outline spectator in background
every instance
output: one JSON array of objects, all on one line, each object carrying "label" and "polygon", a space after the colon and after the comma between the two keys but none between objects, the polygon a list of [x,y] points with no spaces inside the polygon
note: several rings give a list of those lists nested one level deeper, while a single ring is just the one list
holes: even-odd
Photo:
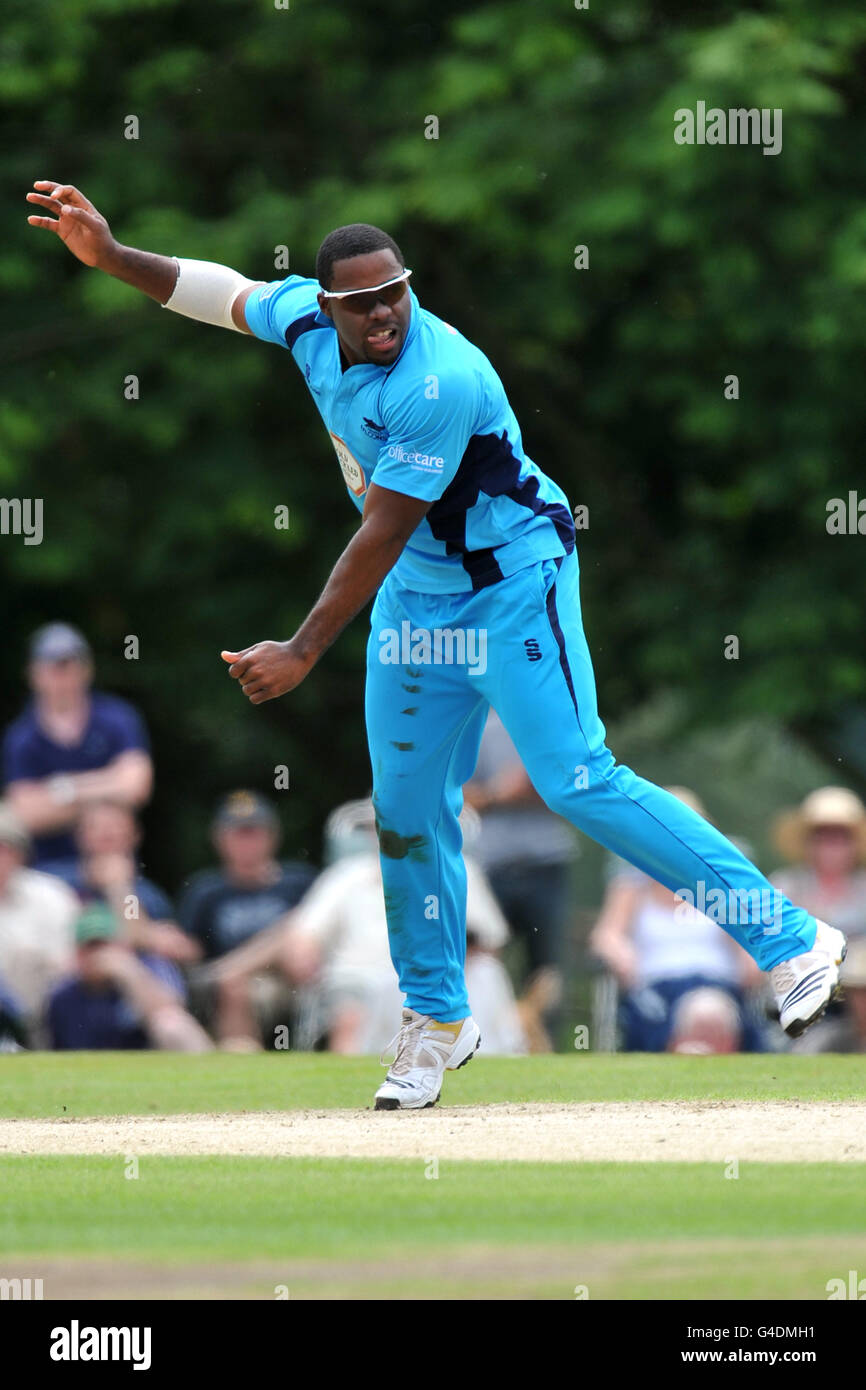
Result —
[{"label": "spectator in background", "polygon": [[864,967],[862,943],[866,944],[866,808],[855,794],[844,787],[826,786],[810,793],[796,810],[787,812],[778,818],[773,827],[776,846],[791,866],[773,873],[770,881],[784,893],[793,892],[803,908],[847,934],[850,949],[840,975],[846,996],[832,1003],[824,1016],[806,1035],[794,1043],[791,1050],[808,1053],[851,1049],[856,1043]]},{"label": "spectator in background", "polygon": [[833,1050],[841,1052],[866,1052],[866,936],[862,935],[851,940],[844,964],[844,977],[845,985],[844,1008],[834,1027],[832,1042]]},{"label": "spectator in background", "polygon": [[133,810],[119,802],[103,800],[89,803],[82,808],[74,834],[79,858],[64,866],[62,876],[83,903],[95,900],[108,903],[123,926],[124,944],[185,963],[200,959],[200,944],[176,925],[172,904],[162,889],[142,874],[135,855],[142,836]]},{"label": "spectator in background", "polygon": [[18,1017],[20,1030],[31,1045],[42,1041],[39,1028],[49,991],[72,966],[74,953],[73,924],[79,911],[76,896],[67,886],[53,877],[26,867],[31,842],[25,827],[8,804],[0,802],[0,978],[7,1003],[4,1014]]},{"label": "spectator in background", "polygon": [[12,996],[0,978],[0,1054],[26,1050],[30,1040],[19,1004]]},{"label": "spectator in background", "polygon": [[47,1024],[52,1048],[60,1050],[128,1050],[154,1048],[186,1052],[210,1051],[211,1043],[203,1029],[184,1007],[185,989],[182,977],[174,964],[154,955],[137,954],[121,941],[121,923],[106,904],[94,901],[78,917],[75,925],[76,965],[75,974],[56,988],[48,1003]]},{"label": "spectator in background", "polygon": [[[556,1030],[556,1009],[561,997],[563,952],[569,917],[571,870],[578,851],[577,838],[567,822],[549,809],[535,790],[512,741],[495,711],[491,709],[486,725],[473,778],[464,788],[465,801],[481,815],[481,833],[474,853],[488,879],[508,923],[523,944],[526,964],[521,982],[527,1008],[537,1001],[549,1033]],[[544,1046],[543,1025],[538,1022],[539,1047]]]},{"label": "spectator in background", "polygon": [[743,1021],[739,1005],[731,995],[715,986],[692,988],[678,999],[671,1012],[671,1023],[667,1050],[674,1053],[692,1055],[717,1055],[740,1051],[743,1038]]},{"label": "spectator in background", "polygon": [[[204,960],[213,962],[265,930],[297,903],[315,878],[315,871],[306,863],[278,860],[280,833],[278,816],[269,802],[255,792],[237,791],[229,795],[218,809],[212,828],[213,840],[221,865],[193,876],[179,906],[181,927],[199,943]],[[215,993],[206,981],[212,976],[202,976],[196,992],[196,1007],[209,1022],[223,1046],[241,1049],[256,1045],[278,1001],[272,993],[252,995],[246,981],[222,980]]]},{"label": "spectator in background", "polygon": [[7,728],[3,741],[3,776],[9,801],[34,838],[34,867],[52,872],[75,859],[72,829],[82,807],[92,800],[110,798],[137,809],[148,800],[153,783],[147,731],[138,712],[123,699],[91,690],[93,666],[90,648],[79,630],[64,623],[51,623],[32,634],[27,675],[34,696],[22,714]]},{"label": "spectator in background", "polygon": [[[224,959],[218,969],[239,979],[248,979],[257,971],[275,967],[306,989],[300,1045],[313,1046],[324,1037],[330,1051],[353,1054],[380,1053],[392,1041],[404,1002],[390,957],[379,852],[372,801],[366,799],[341,805],[329,818],[325,833],[327,866],[297,907],[256,942]],[[525,1052],[526,1047],[508,975],[495,953],[508,938],[508,927],[479,867],[467,854],[467,984],[474,1016],[480,1027],[486,1054]],[[473,812],[464,812],[462,819],[466,844],[472,841]]]},{"label": "spectator in background", "polygon": [[[620,1021],[625,1051],[717,1051],[762,1050],[762,1038],[750,1015],[748,995],[763,986],[763,975],[745,951],[717,924],[639,870],[616,858],[615,866],[590,943],[591,950],[612,970],[620,989]],[[702,816],[707,814],[699,799],[686,788],[668,786],[667,790]]]}]

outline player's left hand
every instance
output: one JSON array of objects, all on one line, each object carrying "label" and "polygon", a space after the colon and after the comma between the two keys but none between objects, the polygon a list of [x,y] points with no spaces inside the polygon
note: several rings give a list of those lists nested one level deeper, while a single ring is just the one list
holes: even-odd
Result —
[{"label": "player's left hand", "polygon": [[290,642],[263,641],[238,652],[223,650],[220,657],[229,664],[229,675],[239,681],[243,692],[253,705],[277,698],[298,686],[315,663],[299,656]]}]

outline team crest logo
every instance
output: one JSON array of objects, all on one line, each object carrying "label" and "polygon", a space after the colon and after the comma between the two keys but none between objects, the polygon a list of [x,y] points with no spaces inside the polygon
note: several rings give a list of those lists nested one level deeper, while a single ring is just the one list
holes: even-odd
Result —
[{"label": "team crest logo", "polygon": [[388,436],[388,431],[384,425],[376,422],[368,417],[363,417],[362,431],[366,434],[381,441],[387,440]]},{"label": "team crest logo", "polygon": [[362,467],[355,458],[344,441],[331,431],[329,432],[346,485],[354,495],[360,497],[366,492],[367,484]]}]

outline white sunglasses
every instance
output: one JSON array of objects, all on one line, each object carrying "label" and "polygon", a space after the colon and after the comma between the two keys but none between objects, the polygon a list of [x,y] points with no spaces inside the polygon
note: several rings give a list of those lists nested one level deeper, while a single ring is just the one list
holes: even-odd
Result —
[{"label": "white sunglasses", "polygon": [[[412,269],[405,269],[402,273],[376,286],[359,288],[355,290],[338,292],[321,290],[322,298],[345,300],[362,295],[377,296],[379,292],[390,287],[399,285],[408,280],[412,273]],[[399,296],[386,297],[385,303],[394,303]]]}]

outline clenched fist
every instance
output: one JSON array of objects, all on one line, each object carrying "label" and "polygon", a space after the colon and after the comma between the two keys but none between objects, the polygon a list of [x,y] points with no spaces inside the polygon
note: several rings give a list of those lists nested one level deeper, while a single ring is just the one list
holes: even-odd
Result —
[{"label": "clenched fist", "polygon": [[239,681],[243,692],[252,704],[259,704],[283,695],[298,686],[315,663],[312,659],[298,655],[291,641],[285,642],[264,641],[237,652],[223,650],[220,657],[229,664],[229,675]]}]

